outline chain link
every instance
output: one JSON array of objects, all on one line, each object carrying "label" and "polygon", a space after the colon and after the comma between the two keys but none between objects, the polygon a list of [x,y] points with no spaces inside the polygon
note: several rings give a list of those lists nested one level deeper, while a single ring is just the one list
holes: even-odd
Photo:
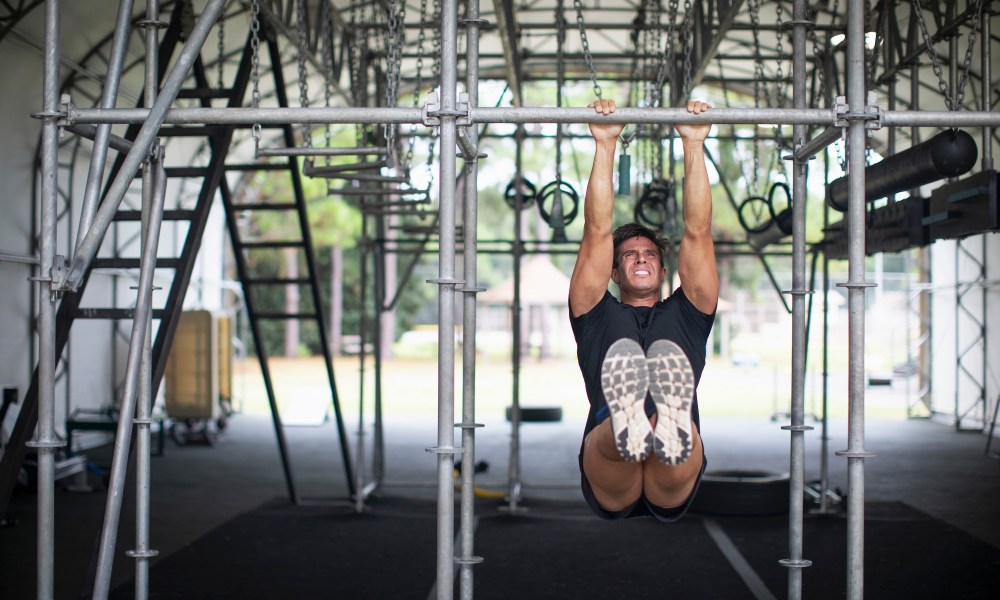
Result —
[{"label": "chain link", "polygon": [[[423,90],[422,72],[424,59],[424,45],[426,37],[425,23],[427,15],[427,0],[421,0],[420,5],[420,23],[418,32],[415,81],[412,106],[417,109]],[[414,123],[410,125],[408,144],[403,163],[401,167],[402,172],[409,173],[409,169],[413,159],[415,148],[417,125]]]},{"label": "chain link", "polygon": [[[956,95],[956,109],[963,105],[964,99],[965,88],[968,82],[973,52],[976,39],[981,21],[984,4],[984,0],[977,0],[973,25],[969,34],[969,39],[964,60],[961,78],[958,85],[958,91]],[[988,44],[988,40],[984,41]]]},{"label": "chain link", "polygon": [[[324,101],[327,108],[331,106],[333,86],[334,60],[333,35],[333,23],[332,8],[327,2],[322,5],[323,15],[323,51],[322,55],[324,74]],[[332,134],[331,125],[327,123],[324,130],[324,141],[327,148],[332,147]],[[327,156],[325,160],[326,166],[331,164],[331,157]]]},{"label": "chain link", "polygon": [[587,35],[583,15],[583,9],[581,0],[573,0],[576,13],[576,19],[581,39],[585,59],[592,82],[595,95],[598,99],[602,99],[602,89],[598,82]]},{"label": "chain link", "polygon": [[[398,0],[392,0],[389,7],[388,22],[388,33],[387,74],[388,80],[386,88],[386,107],[396,107],[398,103],[398,90],[401,65],[400,48],[405,45],[405,28],[399,25],[405,22],[405,3]],[[388,155],[393,157],[396,137],[396,126],[392,124],[385,124],[385,137]]]},{"label": "chain link", "polygon": [[[260,34],[260,11],[259,0],[252,0],[251,5],[251,22],[250,26],[251,32],[252,64],[252,94],[251,98],[252,106],[256,110],[260,105]],[[261,123],[253,123],[251,131],[256,150],[259,146],[262,134]]]},{"label": "chain link", "polygon": [[962,76],[959,82],[954,98],[952,97],[941,66],[939,58],[935,50],[923,16],[920,0],[912,0],[913,13],[916,17],[926,49],[931,58],[932,69],[938,80],[938,88],[945,100],[947,108],[952,111],[959,110],[964,102],[964,92],[968,79],[973,51],[983,7],[983,0],[977,0],[975,11],[976,15],[971,31],[962,70]]},{"label": "chain link", "polygon": [[691,56],[693,48],[693,16],[691,10],[692,8],[690,0],[685,0],[684,4],[685,18],[683,30],[684,42],[684,73],[683,96],[685,100],[690,99],[691,89],[692,69]]},{"label": "chain link", "polygon": [[[656,82],[654,88],[654,93],[658,96],[653,106],[661,106],[661,99],[659,98],[666,76],[667,68],[673,69],[676,21],[678,8],[678,0],[670,0],[668,7],[668,16],[669,20],[667,38],[666,44],[663,49],[663,52],[656,76]],[[672,78],[671,83],[672,89],[674,83]]]},{"label": "chain link", "polygon": [[[750,17],[754,46],[753,54],[754,58],[754,107],[760,109],[762,88],[764,79],[763,60],[760,51],[760,35],[759,0],[748,0],[748,9]],[[759,128],[758,124],[753,124],[752,151],[752,171],[749,180],[750,196],[758,196],[760,161],[759,157],[760,151],[760,141]]]},{"label": "chain link", "polygon": [[224,89],[224,70],[225,48],[225,15],[223,11],[217,22],[218,26],[218,35],[217,48],[218,52],[217,69],[217,88],[220,90]]},{"label": "chain link", "polygon": [[[298,57],[299,101],[302,108],[309,108],[308,85],[306,63],[306,53],[308,49],[308,44],[306,26],[307,17],[305,0],[296,0],[296,32],[298,51]],[[302,142],[305,147],[311,147],[311,132],[309,126],[301,123]]]}]

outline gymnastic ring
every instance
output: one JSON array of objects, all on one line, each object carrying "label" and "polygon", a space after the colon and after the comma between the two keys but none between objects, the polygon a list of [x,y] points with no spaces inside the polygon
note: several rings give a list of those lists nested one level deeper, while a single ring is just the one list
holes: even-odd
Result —
[{"label": "gymnastic ring", "polygon": [[[770,208],[768,199],[762,196],[750,196],[739,205],[737,212],[739,222],[746,232],[752,234],[765,232],[770,227],[773,220],[773,212]],[[759,202],[764,204],[768,209],[768,214],[772,217],[769,219],[764,219],[754,227],[749,226],[744,216],[744,208],[755,202]]]},{"label": "gymnastic ring", "polygon": [[[672,195],[672,184],[664,180],[652,180],[646,187],[645,191],[636,204],[634,211],[634,220],[656,229],[661,229],[667,221],[667,201]],[[663,214],[661,219],[652,216],[646,211],[660,208]]]},{"label": "gymnastic ring", "polygon": [[516,176],[506,187],[504,193],[504,201],[513,209],[517,208],[518,200],[520,194],[520,207],[522,210],[531,206],[535,199],[537,191],[536,186],[529,180],[522,176]]},{"label": "gymnastic ring", "polygon": [[[553,228],[561,228],[566,226],[573,222],[578,213],[579,205],[579,196],[575,189],[567,182],[557,179],[545,185],[538,193],[536,197],[536,201],[539,212],[543,219]],[[562,223],[557,224],[552,222],[550,212],[545,209],[544,202],[555,194],[557,189],[565,196],[569,197],[572,206],[568,213],[564,210],[561,216]]]},{"label": "gymnastic ring", "polygon": [[791,208],[792,204],[792,194],[788,185],[783,182],[775,182],[772,186],[768,194],[767,201],[770,212],[773,219],[777,220],[778,216],[782,212],[775,210],[774,201],[775,192],[779,189],[783,189],[787,202],[787,208]]}]

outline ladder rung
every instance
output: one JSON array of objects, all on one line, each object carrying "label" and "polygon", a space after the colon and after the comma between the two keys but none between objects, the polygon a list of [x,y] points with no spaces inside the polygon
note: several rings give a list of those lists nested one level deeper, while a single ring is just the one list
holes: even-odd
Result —
[{"label": "ladder rung", "polygon": [[269,312],[265,313],[259,312],[254,314],[255,317],[260,319],[279,320],[295,320],[318,319],[318,313],[291,313]]},{"label": "ladder rung", "polygon": [[282,285],[303,284],[307,284],[311,285],[312,281],[308,278],[252,278],[244,281],[244,283],[250,285]]},{"label": "ladder rung", "polygon": [[263,241],[241,242],[239,245],[244,248],[286,248],[301,247],[305,245],[302,241]]},{"label": "ladder rung", "polygon": [[[90,266],[94,268],[138,269],[141,263],[139,258],[95,258]],[[166,268],[177,269],[181,264],[180,258],[156,258],[156,268]]]},{"label": "ladder rung", "polygon": [[218,125],[200,125],[198,126],[163,126],[158,131],[158,136],[163,137],[207,137],[215,133],[222,128]]},{"label": "ladder rung", "polygon": [[[81,319],[100,319],[131,320],[135,318],[135,308],[78,308],[74,315],[74,318]],[[165,309],[154,309],[152,312],[152,319],[162,319],[165,313]]]},{"label": "ladder rung", "polygon": [[[197,212],[191,210],[164,210],[162,220],[165,221],[191,221]],[[121,210],[116,213],[114,221],[141,221],[141,211],[133,210]]]},{"label": "ladder rung", "polygon": [[290,164],[286,162],[284,163],[261,163],[239,164],[226,164],[224,168],[228,171],[274,171],[287,170],[290,168]]},{"label": "ladder rung", "polygon": [[241,203],[239,204],[231,204],[232,208],[236,210],[295,210],[298,206],[293,203]]},{"label": "ladder rung", "polygon": [[209,173],[209,169],[206,167],[166,167],[165,171],[168,177],[188,177],[192,178],[197,177],[206,177]]},{"label": "ladder rung", "polygon": [[214,98],[228,98],[232,95],[232,91],[228,89],[210,88],[186,88],[179,91],[177,98],[211,99]]}]

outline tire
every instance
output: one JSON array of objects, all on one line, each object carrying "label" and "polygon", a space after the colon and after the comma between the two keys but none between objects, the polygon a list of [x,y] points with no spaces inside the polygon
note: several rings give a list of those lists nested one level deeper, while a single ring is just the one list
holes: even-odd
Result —
[{"label": "tire", "polygon": [[722,470],[720,471],[707,471],[703,477],[691,506],[691,511],[710,514],[742,516],[774,515],[787,513],[790,493],[789,473],[778,473],[750,470]]},{"label": "tire", "polygon": [[[520,407],[520,422],[558,422],[562,420],[562,411],[561,407]],[[506,419],[509,423],[511,419],[511,408],[507,406],[506,413]]]}]

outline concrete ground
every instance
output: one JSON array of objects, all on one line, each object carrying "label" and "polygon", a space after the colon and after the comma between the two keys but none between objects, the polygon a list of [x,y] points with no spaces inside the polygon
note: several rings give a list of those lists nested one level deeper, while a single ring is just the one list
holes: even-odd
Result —
[{"label": "concrete ground", "polygon": [[[956,432],[953,428],[930,420],[869,420],[866,424],[866,449],[876,455],[865,462],[865,500],[870,501],[900,501],[948,523],[999,549],[1000,543],[1000,462],[984,455],[987,438],[980,433]],[[236,516],[288,494],[269,416],[236,414],[216,445],[178,445],[168,440],[165,454],[153,459],[152,545],[165,557]],[[581,501],[577,457],[583,423],[580,416],[568,416],[558,423],[524,423],[520,434],[522,494],[527,503],[536,498]],[[745,469],[788,472],[789,434],[770,418],[708,416],[701,421],[710,470]],[[433,497],[437,459],[424,449],[436,445],[435,419],[410,415],[385,417],[386,468],[382,493],[398,497]],[[348,495],[334,426],[330,421],[318,426],[285,428],[297,492],[304,498],[346,504]],[[94,538],[103,514],[105,497],[98,477],[91,475],[95,491],[57,493],[57,559],[63,590],[77,590],[93,551]],[[33,597],[35,497],[31,492],[15,493],[9,513],[21,524],[0,529],[0,579],[5,589],[28,591],[3,597]],[[480,489],[506,491],[511,435],[509,423],[491,416],[477,432],[476,459],[489,465],[476,481]],[[836,419],[829,422],[829,488],[844,492],[860,493],[847,489],[846,460],[833,453],[846,448],[847,420]],[[818,428],[805,434],[806,481],[818,480],[821,467],[820,423],[808,422]],[[121,519],[120,550],[132,549],[134,512],[130,490]],[[133,577],[130,561],[122,556],[116,563],[114,578],[116,585]],[[351,453],[357,455],[356,422],[348,424]],[[369,462],[373,452],[367,434],[364,453]],[[100,450],[91,453],[99,460]]]}]

